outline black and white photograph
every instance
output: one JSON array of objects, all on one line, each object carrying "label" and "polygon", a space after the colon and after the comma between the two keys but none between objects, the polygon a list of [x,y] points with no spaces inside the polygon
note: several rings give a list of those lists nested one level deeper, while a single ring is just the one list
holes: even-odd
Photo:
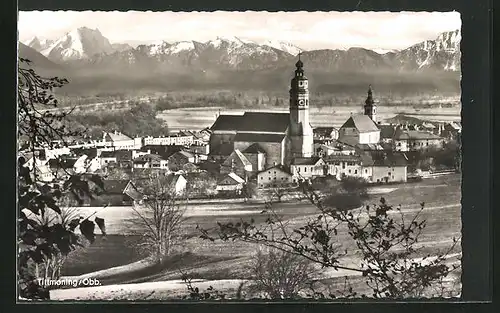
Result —
[{"label": "black and white photograph", "polygon": [[211,12],[95,11],[20,11],[18,15],[17,156],[18,165],[17,280],[18,301],[261,301],[373,299],[460,299],[462,292],[461,201],[462,197],[461,44],[462,25],[460,12],[215,11]]}]

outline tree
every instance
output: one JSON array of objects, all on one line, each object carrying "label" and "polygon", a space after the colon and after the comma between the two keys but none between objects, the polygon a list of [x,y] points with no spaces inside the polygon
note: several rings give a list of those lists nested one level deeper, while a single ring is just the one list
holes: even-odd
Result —
[{"label": "tree", "polygon": [[252,274],[253,283],[250,288],[253,292],[264,293],[266,298],[277,299],[286,299],[297,298],[302,290],[309,286],[313,279],[316,272],[311,261],[294,254],[273,248],[264,249],[260,248],[252,258],[249,266],[249,270]]},{"label": "tree", "polygon": [[[70,174],[63,180],[49,183],[41,180],[38,173],[39,157],[38,151],[44,147],[53,147],[54,140],[61,140],[66,143],[66,137],[81,134],[70,130],[65,123],[71,111],[61,112],[47,109],[56,109],[58,104],[51,91],[62,86],[69,81],[57,77],[53,78],[44,78],[37,74],[30,66],[31,61],[20,58],[18,68],[18,137],[27,139],[26,150],[19,153],[18,162],[18,225],[17,239],[18,249],[18,291],[20,297],[35,299],[49,299],[49,291],[38,282],[34,268],[60,256],[65,256],[81,244],[75,231],[78,227],[81,233],[92,243],[95,238],[95,223],[88,218],[84,219],[73,219],[68,223],[64,220],[65,216],[60,207],[63,196],[69,195],[79,203],[83,203],[83,198],[92,196],[88,186],[89,181],[102,185],[100,178],[96,175],[80,175]],[[60,217],[49,224],[39,222],[46,220],[46,216],[50,212]],[[33,166],[29,167],[25,166],[27,153],[31,155]],[[98,226],[105,226],[102,222]]]},{"label": "tree", "polygon": [[[322,195],[315,191],[307,183],[301,186],[306,197],[318,210],[318,216],[310,219],[301,226],[289,227],[273,209],[272,204],[268,204],[262,214],[267,214],[267,221],[262,225],[257,225],[254,220],[235,223],[218,223],[215,237],[210,235],[207,230],[199,228],[202,239],[227,241],[240,240],[246,242],[259,244],[299,256],[325,268],[331,268],[335,270],[345,270],[360,273],[371,290],[369,294],[361,294],[361,296],[379,298],[383,297],[398,298],[428,296],[431,288],[438,284],[459,266],[446,264],[449,255],[456,247],[458,240],[454,239],[454,243],[447,251],[439,252],[432,256],[421,249],[417,243],[425,226],[425,220],[420,219],[421,212],[425,209],[422,202],[420,212],[410,217],[400,208],[393,208],[382,198],[379,204],[358,206],[363,200],[363,188],[359,181],[352,180],[341,183],[341,188],[333,194]],[[350,261],[344,261],[351,249],[351,256],[359,255],[360,261],[359,265]],[[361,194],[355,191],[361,187]],[[353,289],[350,295],[357,295]]]},{"label": "tree", "polygon": [[177,243],[180,231],[180,227],[184,220],[183,216],[186,208],[181,206],[179,198],[170,182],[168,176],[162,175],[150,175],[148,178],[139,180],[135,182],[141,198],[139,203],[135,203],[133,207],[136,217],[133,223],[141,229],[142,237],[141,247],[156,261],[161,262],[170,254]]}]

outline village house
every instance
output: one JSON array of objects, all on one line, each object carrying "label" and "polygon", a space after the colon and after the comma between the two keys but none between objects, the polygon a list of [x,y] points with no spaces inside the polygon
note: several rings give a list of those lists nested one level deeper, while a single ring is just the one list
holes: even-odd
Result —
[{"label": "village house", "polygon": [[303,179],[309,179],[320,176],[324,176],[327,174],[325,170],[325,163],[322,158],[314,156],[309,158],[294,158],[290,165],[290,172],[293,177],[293,181],[296,182]]},{"label": "village house", "polygon": [[457,140],[458,136],[460,135],[462,130],[462,126],[460,122],[452,122],[444,125],[442,131],[441,136],[449,140]]},{"label": "village house", "polygon": [[105,167],[112,163],[117,163],[117,159],[116,155],[114,151],[101,151],[99,157],[101,165],[101,167]]},{"label": "village house", "polygon": [[184,147],[179,145],[146,145],[137,151],[138,155],[139,153],[144,154],[157,154],[161,156],[162,158],[167,159],[173,154],[184,149]]},{"label": "village house", "polygon": [[112,132],[104,132],[102,142],[104,146],[112,147],[116,150],[125,150],[140,149],[142,146],[142,138],[136,138],[134,139],[117,131]]},{"label": "village house", "polygon": [[326,165],[327,169],[327,174],[335,177],[339,180],[346,176],[353,177],[361,177],[365,178],[370,176],[371,173],[367,170],[363,172],[362,160],[359,155],[330,155],[323,159]]},{"label": "village house", "polygon": [[337,140],[339,135],[339,132],[337,128],[333,127],[317,127],[313,129],[314,140]]},{"label": "village house", "polygon": [[276,166],[272,167],[257,173],[257,185],[259,189],[271,188],[284,187],[289,187],[293,185],[292,175],[286,167],[281,165]]},{"label": "village house", "polygon": [[173,172],[175,172],[183,170],[184,165],[188,164],[189,163],[194,163],[197,161],[195,155],[189,152],[185,151],[178,151],[168,157],[168,169]]},{"label": "village house", "polygon": [[232,172],[239,176],[244,178],[246,180],[253,170],[252,164],[240,150],[235,149],[227,158],[221,165],[220,172],[222,174],[227,174]]},{"label": "village house", "polygon": [[255,172],[261,171],[265,169],[266,161],[266,152],[258,143],[254,143],[241,152],[243,153],[243,154],[250,163],[251,163],[252,167],[252,171]]},{"label": "village house", "polygon": [[98,194],[98,197],[94,200],[91,201],[90,205],[101,205],[106,204],[112,206],[128,206],[133,204],[135,200],[139,197],[139,193],[135,185],[129,180],[103,180],[103,189],[99,188],[98,186],[94,186],[93,190]]},{"label": "village house", "polygon": [[315,144],[315,152],[316,156],[323,157],[331,155],[351,155],[355,154],[356,150],[355,147],[347,145],[343,143],[336,141],[332,141],[331,143],[327,144]]},{"label": "village house", "polygon": [[187,190],[187,180],[183,175],[169,174],[171,175],[167,175],[167,184],[171,189],[173,193],[177,196],[184,196]]},{"label": "village house", "polygon": [[233,193],[237,195],[241,194],[242,191],[245,183],[245,179],[244,179],[235,173],[234,172],[230,172],[217,182],[216,190],[219,194],[224,193]]},{"label": "village house", "polygon": [[394,135],[393,144],[395,151],[401,151],[405,152],[410,151],[425,150],[431,148],[438,148],[442,146],[443,140],[442,138],[434,134],[424,131],[410,130],[406,130],[398,129]]},{"label": "village house", "polygon": [[200,159],[207,159],[207,155],[209,154],[209,145],[206,143],[197,143],[192,145],[191,145],[186,149],[185,150],[190,152],[191,153],[200,155]]},{"label": "village house", "polygon": [[396,152],[389,152],[374,152],[369,154],[365,157],[363,166],[366,168],[371,166],[372,173],[371,177],[367,181],[371,183],[405,182],[407,181],[407,167],[408,161],[404,153]]},{"label": "village house", "polygon": [[168,169],[168,161],[163,159],[162,157],[156,154],[147,154],[138,157],[132,161],[133,163],[133,168],[136,169],[150,168],[159,169]]},{"label": "village house", "polygon": [[175,145],[186,146],[190,145],[194,143],[194,138],[193,134],[184,132],[180,132],[167,136],[154,137],[150,136],[143,138],[144,145]]}]

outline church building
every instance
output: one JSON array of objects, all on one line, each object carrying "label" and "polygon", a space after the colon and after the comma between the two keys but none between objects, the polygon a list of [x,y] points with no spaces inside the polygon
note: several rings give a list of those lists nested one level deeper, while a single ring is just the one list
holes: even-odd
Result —
[{"label": "church building", "polygon": [[[210,155],[223,159],[227,158],[236,148],[244,154],[246,149],[257,147],[265,153],[265,169],[280,164],[288,165],[294,157],[311,157],[313,153],[313,131],[309,119],[309,101],[308,78],[304,75],[303,62],[299,59],[296,65],[295,74],[291,81],[289,111],[281,113],[273,112],[246,112],[241,115],[219,115],[211,128],[210,147]],[[259,167],[255,163],[254,168]]]},{"label": "church building", "polygon": [[338,141],[351,145],[360,145],[358,144],[371,145],[378,144],[380,141],[380,130],[376,123],[377,115],[375,102],[373,99],[373,95],[371,85],[368,91],[368,95],[364,107],[364,114],[351,115],[347,120],[340,128],[338,134]]}]

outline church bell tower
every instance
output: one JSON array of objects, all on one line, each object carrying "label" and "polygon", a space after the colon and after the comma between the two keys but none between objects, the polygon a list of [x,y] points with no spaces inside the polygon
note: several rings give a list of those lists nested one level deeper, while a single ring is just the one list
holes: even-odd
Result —
[{"label": "church bell tower", "polygon": [[370,117],[374,123],[377,123],[377,110],[375,102],[373,98],[372,88],[370,84],[368,91],[368,95],[365,101],[364,110],[364,115],[366,115]]},{"label": "church bell tower", "polygon": [[309,117],[309,101],[308,78],[304,75],[303,64],[300,58],[300,52],[299,55],[299,59],[295,65],[296,65],[295,75],[291,81],[290,98],[290,125],[289,130],[291,157],[311,157],[313,154],[313,130],[310,124]]}]

